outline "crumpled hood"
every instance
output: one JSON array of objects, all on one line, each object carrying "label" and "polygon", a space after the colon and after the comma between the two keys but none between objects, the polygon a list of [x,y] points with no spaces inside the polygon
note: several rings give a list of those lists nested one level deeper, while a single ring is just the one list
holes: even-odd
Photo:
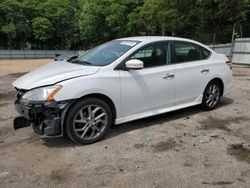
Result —
[{"label": "crumpled hood", "polygon": [[85,66],[83,65],[70,63],[66,61],[54,61],[30,72],[19,78],[15,81],[12,83],[14,87],[27,90],[34,88],[43,86],[48,85],[52,85],[58,82],[76,77],[89,75],[94,74],[100,69],[100,67],[94,66]]}]

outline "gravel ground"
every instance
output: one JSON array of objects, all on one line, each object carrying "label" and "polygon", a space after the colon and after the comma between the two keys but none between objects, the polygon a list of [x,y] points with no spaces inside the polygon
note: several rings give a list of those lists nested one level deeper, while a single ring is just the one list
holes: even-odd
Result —
[{"label": "gravel ground", "polygon": [[50,60],[18,60],[6,61],[0,60],[0,187],[84,187],[109,187],[113,188],[134,187],[153,187],[157,188],[164,187],[249,187],[250,183],[250,136],[250,67],[234,66],[234,83],[231,93],[223,98],[218,108],[209,112],[202,111],[198,106],[136,121],[113,127],[110,134],[102,141],[91,145],[79,146],[74,144],[66,138],[45,140],[41,140],[30,128],[26,128],[13,131],[12,126],[12,120],[17,114],[14,109],[12,99],[13,89],[11,84],[16,78],[40,65],[48,62]]}]

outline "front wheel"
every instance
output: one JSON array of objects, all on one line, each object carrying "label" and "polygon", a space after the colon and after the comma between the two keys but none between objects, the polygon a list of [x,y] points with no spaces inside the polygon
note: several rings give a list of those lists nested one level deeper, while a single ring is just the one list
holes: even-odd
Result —
[{"label": "front wheel", "polygon": [[90,144],[98,141],[102,139],[111,127],[112,121],[112,114],[109,106],[103,101],[97,98],[87,98],[77,102],[70,108],[68,113],[66,117],[65,125],[65,129],[68,136],[71,140],[79,144]]},{"label": "front wheel", "polygon": [[206,87],[204,92],[203,94],[203,98],[202,103],[201,105],[203,109],[207,110],[211,110],[215,108],[219,102],[220,101],[221,93],[221,88],[219,83],[215,81],[211,81]]}]

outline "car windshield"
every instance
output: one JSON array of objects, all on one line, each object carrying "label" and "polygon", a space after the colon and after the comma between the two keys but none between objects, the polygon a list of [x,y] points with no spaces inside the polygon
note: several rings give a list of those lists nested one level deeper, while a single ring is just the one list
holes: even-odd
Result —
[{"label": "car windshield", "polygon": [[105,43],[90,50],[82,54],[76,59],[71,62],[73,63],[77,63],[86,65],[99,66],[103,66],[111,64],[113,62],[120,57],[129,50],[135,46],[139,43],[138,41],[122,40],[115,40],[117,41],[113,41]]}]

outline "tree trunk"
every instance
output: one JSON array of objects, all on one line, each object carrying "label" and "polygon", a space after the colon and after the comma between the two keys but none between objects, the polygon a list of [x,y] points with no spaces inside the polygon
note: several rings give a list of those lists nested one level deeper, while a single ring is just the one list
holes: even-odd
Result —
[{"label": "tree trunk", "polygon": [[213,45],[215,45],[216,37],[216,32],[217,34],[216,30],[216,28],[213,33]]},{"label": "tree trunk", "polygon": [[166,31],[164,25],[165,24],[161,24],[161,35],[164,36],[166,35]]}]

